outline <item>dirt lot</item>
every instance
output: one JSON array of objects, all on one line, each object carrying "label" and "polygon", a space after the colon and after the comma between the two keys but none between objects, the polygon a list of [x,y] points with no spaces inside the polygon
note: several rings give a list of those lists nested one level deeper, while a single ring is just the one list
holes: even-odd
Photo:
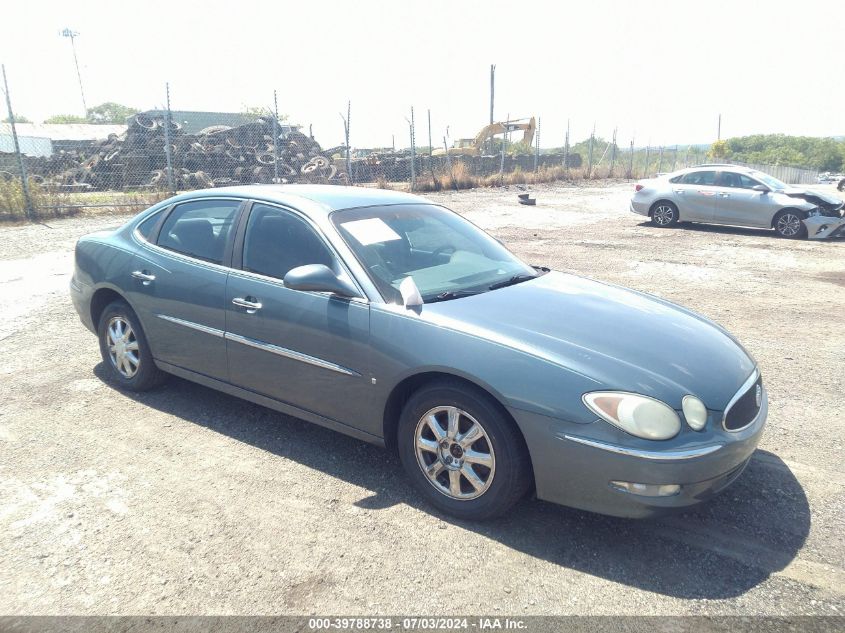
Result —
[{"label": "dirt lot", "polygon": [[415,496],[395,458],[378,448],[180,380],[140,397],[122,393],[105,384],[95,338],[80,325],[66,292],[75,238],[123,220],[113,216],[84,217],[0,230],[0,614],[187,614],[332,613],[359,614],[845,614],[845,474],[843,382],[845,282],[845,243],[791,242],[764,231],[691,226],[659,231],[626,210],[631,184],[606,183],[592,187],[545,186],[536,188],[538,207],[516,205],[516,191],[488,190],[433,195],[503,240],[528,261],[648,291],[689,306],[731,329],[758,360],[768,385],[771,405],[768,429],[748,470],[728,492],[697,511],[655,522],[612,519],[528,500],[507,518],[484,524],[467,524],[439,516]]}]

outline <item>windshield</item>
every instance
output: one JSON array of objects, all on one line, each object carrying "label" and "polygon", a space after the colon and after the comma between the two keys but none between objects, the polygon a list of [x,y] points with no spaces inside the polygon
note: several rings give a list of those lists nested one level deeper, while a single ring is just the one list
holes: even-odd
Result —
[{"label": "windshield", "polygon": [[788,185],[773,177],[765,173],[758,171],[752,171],[751,175],[760,180],[772,189],[778,190],[781,189],[786,189]]},{"label": "windshield", "polygon": [[401,303],[400,283],[408,276],[412,277],[425,301],[440,300],[489,290],[491,285],[504,284],[516,277],[520,280],[536,276],[539,272],[518,259],[497,241],[457,214],[436,205],[412,204],[354,209],[332,213],[332,220],[387,301]]}]

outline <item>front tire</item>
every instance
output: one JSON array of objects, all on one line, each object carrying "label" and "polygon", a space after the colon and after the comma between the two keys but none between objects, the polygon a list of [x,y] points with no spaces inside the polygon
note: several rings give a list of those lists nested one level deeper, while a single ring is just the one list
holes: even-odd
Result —
[{"label": "front tire", "polygon": [[660,201],[651,208],[651,220],[654,225],[663,228],[677,225],[679,218],[679,211],[675,204],[668,201]]},{"label": "front tire", "polygon": [[773,220],[773,226],[778,235],[784,238],[791,239],[799,239],[806,236],[806,229],[798,212],[793,210],[785,210],[778,213]]},{"label": "front tire", "polygon": [[413,394],[404,407],[397,430],[397,440],[400,458],[407,473],[418,490],[430,503],[443,512],[465,520],[486,520],[507,512],[526,494],[531,485],[530,459],[523,438],[514,424],[484,392],[455,381],[443,381],[426,386]]},{"label": "front tire", "polygon": [[148,343],[137,317],[129,305],[122,301],[115,301],[106,306],[101,315],[98,326],[98,333],[101,355],[108,372],[110,381],[129,391],[139,392],[148,390],[160,384],[167,375],[157,368],[152,357]]}]

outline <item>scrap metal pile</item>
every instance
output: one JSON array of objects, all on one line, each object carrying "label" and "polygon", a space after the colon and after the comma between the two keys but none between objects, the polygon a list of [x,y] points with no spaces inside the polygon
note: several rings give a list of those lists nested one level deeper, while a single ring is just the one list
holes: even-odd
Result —
[{"label": "scrap metal pile", "polygon": [[[273,117],[262,117],[254,122],[235,127],[221,126],[208,127],[195,134],[184,133],[180,125],[171,120],[169,136],[173,184],[178,190],[252,183],[273,183],[278,173],[278,182],[315,182],[345,184],[349,179],[333,165],[330,153],[342,148],[333,148],[326,153],[314,139],[297,131],[281,132],[274,147]],[[29,172],[47,184],[62,188],[109,190],[149,188],[168,189],[166,141],[166,122],[163,117],[155,117],[139,114],[132,118],[125,134],[94,142],[88,150],[59,152],[48,158],[31,159]]]}]

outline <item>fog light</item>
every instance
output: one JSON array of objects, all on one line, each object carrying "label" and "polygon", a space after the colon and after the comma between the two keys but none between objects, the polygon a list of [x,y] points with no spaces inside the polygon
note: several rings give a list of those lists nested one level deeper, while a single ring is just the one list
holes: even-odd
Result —
[{"label": "fog light", "polygon": [[611,486],[619,490],[640,496],[657,497],[666,497],[675,495],[680,492],[680,485],[676,484],[647,484],[617,481],[610,481]]}]

